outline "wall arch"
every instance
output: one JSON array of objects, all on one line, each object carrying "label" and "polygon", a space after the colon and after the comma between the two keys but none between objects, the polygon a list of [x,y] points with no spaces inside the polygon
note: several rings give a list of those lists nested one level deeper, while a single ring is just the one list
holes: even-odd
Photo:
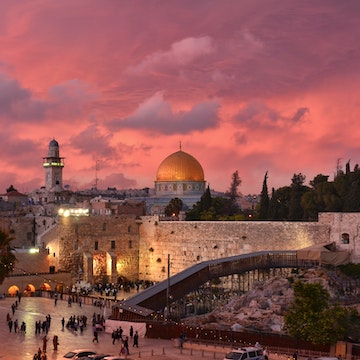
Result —
[{"label": "wall arch", "polygon": [[36,290],[34,285],[32,284],[27,284],[24,289],[24,294],[29,295],[32,293],[36,292],[34,291]]},{"label": "wall arch", "polygon": [[14,296],[20,293],[20,290],[18,286],[14,285],[13,285],[9,287],[7,291],[10,296]]}]

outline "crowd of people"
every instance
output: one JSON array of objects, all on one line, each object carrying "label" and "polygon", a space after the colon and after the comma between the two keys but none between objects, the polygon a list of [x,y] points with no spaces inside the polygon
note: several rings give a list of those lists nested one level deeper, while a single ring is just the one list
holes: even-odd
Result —
[{"label": "crowd of people", "polygon": [[121,326],[120,326],[115,330],[113,330],[112,335],[112,344],[114,344],[119,341],[121,345],[120,350],[120,355],[128,355],[130,354],[129,347],[129,337],[133,340],[133,347],[137,347],[138,349],[139,343],[139,336],[138,331],[134,330],[132,325],[129,330],[129,335],[130,336],[126,336],[125,337],[124,332]]},{"label": "crowd of people", "polygon": [[[33,356],[33,360],[47,360],[48,344],[49,340],[48,336],[52,320],[51,314],[47,314],[44,319],[36,319],[34,326],[30,328],[35,330],[35,336],[39,336],[39,340],[42,344],[36,351]],[[119,353],[128,355],[130,353],[129,348],[129,342],[132,342],[133,347],[139,347],[139,335],[137,331],[130,327],[129,333],[125,334],[120,325],[120,327],[112,333],[113,344],[118,343],[120,344],[120,349]],[[88,319],[86,315],[75,314],[70,316],[66,321],[64,316],[61,320],[62,331],[68,330],[73,332],[75,334],[82,333],[87,326]],[[19,293],[16,300],[11,306],[11,312],[7,313],[6,319],[10,332],[26,334],[26,324],[23,320],[20,325],[18,319],[15,319],[17,310],[21,300],[21,296]],[[92,318],[92,322],[93,342],[99,342],[98,332],[105,332],[105,316],[94,312]],[[100,310],[107,305],[105,299],[94,298],[93,305],[99,308]],[[58,336],[54,335],[52,339],[53,350],[58,351],[59,340]],[[54,294],[54,307],[56,308],[58,300],[67,300],[58,294]],[[81,308],[81,304],[79,304],[79,308]],[[72,302],[68,305],[71,306]]]}]

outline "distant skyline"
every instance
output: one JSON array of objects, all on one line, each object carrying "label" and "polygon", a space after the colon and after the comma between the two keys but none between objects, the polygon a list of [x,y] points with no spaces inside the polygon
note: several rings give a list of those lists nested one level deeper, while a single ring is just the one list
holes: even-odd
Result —
[{"label": "distant skyline", "polygon": [[133,0],[92,0],[58,1],[40,0],[2,0],[0,4],[0,167],[0,193],[12,184],[20,192],[28,192],[45,184],[42,158],[47,156],[48,144],[54,138],[60,143],[60,155],[66,159],[63,174],[64,184],[69,184],[73,191],[94,187],[96,175],[98,188],[114,187],[118,189],[153,187],[157,169],[163,159],[178,149],[181,140],[182,150],[194,156],[204,168],[205,179],[212,189],[223,192],[229,189],[232,175],[237,169],[242,182],[239,189],[243,194],[260,193],[264,176],[268,170],[268,189],[289,185],[294,172],[306,175],[306,185],[320,172],[333,180],[338,160],[343,167],[350,159],[351,169],[360,161],[359,137],[360,99],[360,2],[356,0],[343,2],[332,0],[222,0]]}]

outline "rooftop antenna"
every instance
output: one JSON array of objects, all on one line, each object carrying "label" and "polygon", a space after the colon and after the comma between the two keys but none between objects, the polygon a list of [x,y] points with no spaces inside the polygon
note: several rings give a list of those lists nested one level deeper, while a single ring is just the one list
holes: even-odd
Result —
[{"label": "rooftop antenna", "polygon": [[179,141],[179,149],[181,152],[182,148],[181,141]]}]

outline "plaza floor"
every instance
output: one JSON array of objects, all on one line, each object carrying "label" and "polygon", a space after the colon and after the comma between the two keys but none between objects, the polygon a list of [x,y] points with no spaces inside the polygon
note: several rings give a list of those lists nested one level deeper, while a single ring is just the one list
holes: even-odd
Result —
[{"label": "plaza floor", "polygon": [[[0,359],[18,360],[23,359],[32,359],[38,348],[42,348],[42,340],[43,334],[35,334],[35,323],[40,320],[44,321],[47,315],[51,315],[51,325],[47,337],[47,359],[61,359],[64,354],[72,349],[85,348],[93,349],[98,353],[106,353],[119,355],[120,343],[112,344],[111,334],[105,333],[99,333],[99,343],[92,343],[93,336],[91,322],[94,313],[103,315],[103,310],[93,305],[84,305],[74,304],[70,307],[67,302],[58,300],[56,307],[53,300],[39,297],[23,297],[12,315],[12,306],[18,299],[13,297],[0,300],[0,317],[2,325],[0,329]],[[208,359],[223,359],[224,354],[220,352],[208,351],[187,348],[181,349],[176,347],[173,340],[150,339],[146,338],[139,338],[139,348],[133,348],[130,342],[130,354],[126,358],[131,359],[195,359],[199,358]],[[64,317],[66,321],[73,315],[86,315],[88,319],[88,326],[82,333],[73,331],[66,328],[62,329],[61,319]],[[15,322],[16,318],[19,324],[26,322],[26,334],[10,332],[7,322],[7,313]],[[57,351],[53,350],[52,340],[55,334],[59,339],[59,346]]]}]

